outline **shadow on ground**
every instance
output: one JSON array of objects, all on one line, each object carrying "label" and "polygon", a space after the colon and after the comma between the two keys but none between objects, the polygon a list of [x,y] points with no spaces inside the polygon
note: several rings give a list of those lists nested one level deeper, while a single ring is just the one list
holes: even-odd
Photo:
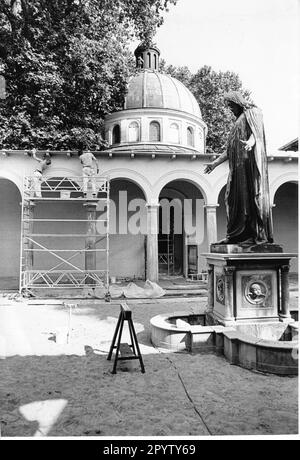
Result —
[{"label": "shadow on ground", "polygon": [[37,307],[9,307],[0,309],[0,338],[4,336],[7,343],[6,353],[0,361],[0,407],[1,435],[6,437],[55,436],[170,436],[245,435],[296,434],[298,429],[297,378],[281,377],[256,373],[231,365],[223,358],[212,354],[161,353],[151,345],[149,336],[150,318],[160,313],[182,310],[195,311],[199,306],[196,302],[182,306],[169,304],[132,305],[133,317],[147,373],[141,374],[138,360],[120,364],[116,375],[111,374],[114,361],[108,362],[106,358],[120,309],[117,305],[109,305],[100,308],[96,305],[79,306],[72,320],[72,339],[69,345],[61,345],[52,339],[68,320],[68,312],[59,306]]},{"label": "shadow on ground", "polygon": [[[140,373],[138,361],[132,362],[129,367],[123,362],[116,375],[110,374],[113,363],[106,360],[106,356],[96,353],[92,347],[85,346],[85,356],[43,356],[11,357],[0,362],[1,372],[0,399],[2,436],[6,437],[43,435],[54,436],[159,436],[244,435],[297,434],[297,379],[256,374],[228,364],[224,359],[213,355],[167,354],[144,355],[146,374]],[[53,414],[54,402],[58,405],[58,412]],[[24,412],[31,415],[25,419]]]}]

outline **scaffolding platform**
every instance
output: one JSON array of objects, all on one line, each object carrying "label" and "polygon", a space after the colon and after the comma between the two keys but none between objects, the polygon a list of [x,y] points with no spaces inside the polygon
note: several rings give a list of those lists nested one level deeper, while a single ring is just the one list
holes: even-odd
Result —
[{"label": "scaffolding platform", "polygon": [[[109,221],[110,185],[108,177],[93,176],[89,178],[89,183],[84,184],[83,177],[70,177],[43,179],[42,184],[37,184],[37,178],[26,176],[23,182],[21,232],[20,293],[30,295],[41,289],[46,289],[56,292],[58,297],[62,295],[62,290],[94,289],[99,288],[105,291],[105,297],[109,299]],[[105,233],[99,233],[96,226],[100,224]],[[89,185],[93,188],[91,192]],[[63,202],[66,206],[62,208]]]}]

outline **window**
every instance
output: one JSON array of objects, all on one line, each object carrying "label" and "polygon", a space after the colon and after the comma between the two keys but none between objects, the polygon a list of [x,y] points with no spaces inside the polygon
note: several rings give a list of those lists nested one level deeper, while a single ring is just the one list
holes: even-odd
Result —
[{"label": "window", "polygon": [[194,131],[192,127],[188,127],[187,130],[187,145],[190,146],[194,147]]},{"label": "window", "polygon": [[156,121],[152,121],[150,124],[150,128],[149,139],[150,142],[160,142],[161,140],[160,123]]},{"label": "window", "polygon": [[112,142],[113,144],[117,144],[121,142],[121,134],[120,127],[119,125],[115,125],[113,129],[112,136]]},{"label": "window", "polygon": [[172,123],[170,126],[170,142],[178,144],[179,142],[179,127],[176,123]]},{"label": "window", "polygon": [[131,142],[139,142],[140,138],[139,131],[139,124],[136,122],[132,122],[131,124],[130,122],[128,133],[128,141]]}]

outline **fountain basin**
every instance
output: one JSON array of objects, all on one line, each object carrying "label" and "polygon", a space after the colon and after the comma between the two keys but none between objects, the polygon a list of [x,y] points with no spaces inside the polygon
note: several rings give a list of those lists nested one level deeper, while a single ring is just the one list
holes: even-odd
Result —
[{"label": "fountain basin", "polygon": [[196,314],[182,311],[171,314],[164,314],[156,316],[150,320],[151,326],[151,341],[157,347],[177,351],[204,352],[213,351],[219,354],[223,354],[230,363],[249,369],[282,375],[298,375],[298,323],[294,322],[289,324],[273,321],[261,323],[256,322],[227,327],[218,325],[206,325],[206,319],[205,314]]}]

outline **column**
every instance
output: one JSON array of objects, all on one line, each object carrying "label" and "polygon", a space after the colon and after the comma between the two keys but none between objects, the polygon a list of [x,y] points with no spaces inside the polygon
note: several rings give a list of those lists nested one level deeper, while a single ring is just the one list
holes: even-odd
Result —
[{"label": "column", "polygon": [[159,207],[159,203],[150,203],[146,205],[147,209],[147,262],[146,271],[147,279],[153,282],[158,282],[158,224],[159,212],[158,214]]},{"label": "column", "polygon": [[29,201],[28,205],[24,205],[24,219],[30,219],[30,221],[23,221],[23,233],[22,237],[23,239],[24,257],[24,261],[23,270],[26,272],[24,281],[26,285],[30,284],[32,274],[27,273],[33,269],[34,261],[34,251],[31,250],[34,248],[34,243],[25,237],[27,236],[33,239],[33,235],[32,237],[34,227],[34,223],[32,220],[34,216],[34,212],[35,204],[33,201]]},{"label": "column", "polygon": [[217,210],[217,207],[219,207],[219,204],[210,204],[203,206],[206,208],[207,224],[207,233],[208,247],[210,251],[210,245],[217,242],[217,218],[216,214]]},{"label": "column", "polygon": [[280,319],[282,322],[289,321],[291,318],[289,310],[289,279],[288,279],[290,267],[289,265],[283,265],[281,268],[281,304]]},{"label": "column", "polygon": [[[97,251],[89,251],[95,249],[96,249],[96,216],[97,202],[88,202],[83,205],[86,211],[87,226],[86,230],[85,245],[85,249],[90,250],[85,252],[85,271],[95,271],[97,266]],[[96,282],[92,278],[88,277],[86,280],[86,284],[95,284]]]}]

